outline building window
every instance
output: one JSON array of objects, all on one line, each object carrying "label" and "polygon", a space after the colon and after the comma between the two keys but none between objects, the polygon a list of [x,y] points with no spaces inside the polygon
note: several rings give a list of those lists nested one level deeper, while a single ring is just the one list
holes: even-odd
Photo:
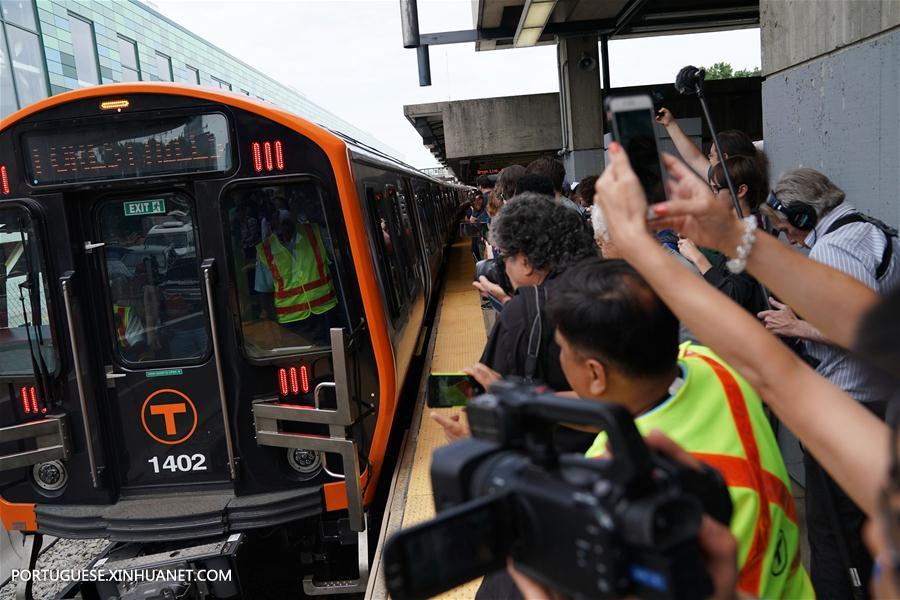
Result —
[{"label": "building window", "polygon": [[37,36],[31,33],[14,26],[6,25],[6,34],[17,95],[20,108],[31,104],[47,96],[47,87],[43,61]]},{"label": "building window", "polygon": [[0,27],[0,118],[4,118],[10,114],[16,111],[18,107],[14,93],[13,80],[10,61],[8,59],[5,36],[2,25]]},{"label": "building window", "polygon": [[0,0],[0,8],[2,8],[2,17],[4,21],[32,30],[36,30],[36,24],[33,4],[31,0]]},{"label": "building window", "polygon": [[122,81],[127,82],[140,81],[137,47],[135,42],[129,39],[119,36],[118,38],[120,58],[122,69]]},{"label": "building window", "polygon": [[99,67],[98,63],[92,23],[72,13],[69,13],[72,42],[75,58],[75,66],[78,82],[80,87],[99,84]]},{"label": "building window", "polygon": [[48,82],[43,58],[37,33],[33,3],[29,0],[0,0],[0,116],[5,116],[48,95]]},{"label": "building window", "polygon": [[224,89],[231,91],[233,89],[232,88],[231,84],[223,80],[221,80],[215,77],[212,77],[212,80],[217,84],[219,88]]},{"label": "building window", "polygon": [[200,86],[200,74],[197,68],[186,65],[186,68],[188,72],[188,83],[194,83]]},{"label": "building window", "polygon": [[158,80],[163,81],[173,81],[171,58],[168,56],[157,52],[156,55],[158,76]]}]

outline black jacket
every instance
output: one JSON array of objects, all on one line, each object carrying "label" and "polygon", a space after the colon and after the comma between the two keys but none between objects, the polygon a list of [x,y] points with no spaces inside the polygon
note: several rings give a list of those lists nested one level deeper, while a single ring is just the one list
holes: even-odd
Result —
[{"label": "black jacket", "polygon": [[707,281],[755,316],[760,312],[768,309],[767,300],[764,294],[763,289],[759,282],[745,271],[739,274],[731,273],[726,267],[727,258],[719,253],[711,268],[703,276]]},{"label": "black jacket", "polygon": [[[517,292],[498,315],[497,319],[488,337],[480,362],[507,378],[513,376],[522,378],[526,376],[526,366],[527,350],[533,318],[528,309],[528,302],[524,294]],[[559,358],[560,349],[554,339],[554,328],[544,310],[541,315],[542,329],[537,365],[534,380],[544,384],[554,391],[566,391],[571,390],[560,365]],[[542,284],[548,296],[552,293],[553,280],[549,279]]]}]

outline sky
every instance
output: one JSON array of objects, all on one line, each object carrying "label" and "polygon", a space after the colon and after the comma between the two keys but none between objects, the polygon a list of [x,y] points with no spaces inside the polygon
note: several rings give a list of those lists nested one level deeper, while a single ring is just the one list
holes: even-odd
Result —
[{"label": "sky", "polygon": [[[402,112],[405,104],[553,92],[558,91],[555,45],[476,53],[474,43],[430,47],[432,86],[419,88],[415,50],[403,49],[398,0],[152,0],[148,4],[175,22],[367,132],[402,154],[398,157],[419,168],[439,166]],[[672,82],[680,68],[687,64],[708,65],[721,61],[729,62],[735,69],[760,67],[759,29],[614,41],[609,44],[612,87]],[[471,0],[418,0],[420,33],[473,29]]]}]

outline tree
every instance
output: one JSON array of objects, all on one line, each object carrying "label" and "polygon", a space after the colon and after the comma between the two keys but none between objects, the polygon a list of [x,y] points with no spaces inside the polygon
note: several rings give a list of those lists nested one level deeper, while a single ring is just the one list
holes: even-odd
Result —
[{"label": "tree", "polygon": [[715,80],[736,78],[760,76],[761,72],[759,66],[752,69],[740,69],[735,71],[729,63],[725,62],[718,62],[709,67],[704,67],[706,71],[706,80]]}]

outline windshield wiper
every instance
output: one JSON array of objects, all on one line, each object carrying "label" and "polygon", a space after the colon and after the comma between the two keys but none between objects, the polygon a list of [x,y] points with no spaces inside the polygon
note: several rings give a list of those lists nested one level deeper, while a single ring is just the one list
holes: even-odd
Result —
[{"label": "windshield wiper", "polygon": [[[34,312],[34,272],[32,267],[29,249],[24,233],[24,223],[20,221],[20,233],[26,264],[27,275],[25,281],[19,284],[19,296],[22,307],[24,322],[33,371],[40,396],[43,400],[46,406],[50,406],[49,389],[50,375],[41,350],[42,338],[38,325],[34,323],[33,318],[30,323],[24,297],[23,288],[29,289],[29,298],[33,316]],[[35,340],[32,339],[31,331],[32,323],[35,328]]]}]

